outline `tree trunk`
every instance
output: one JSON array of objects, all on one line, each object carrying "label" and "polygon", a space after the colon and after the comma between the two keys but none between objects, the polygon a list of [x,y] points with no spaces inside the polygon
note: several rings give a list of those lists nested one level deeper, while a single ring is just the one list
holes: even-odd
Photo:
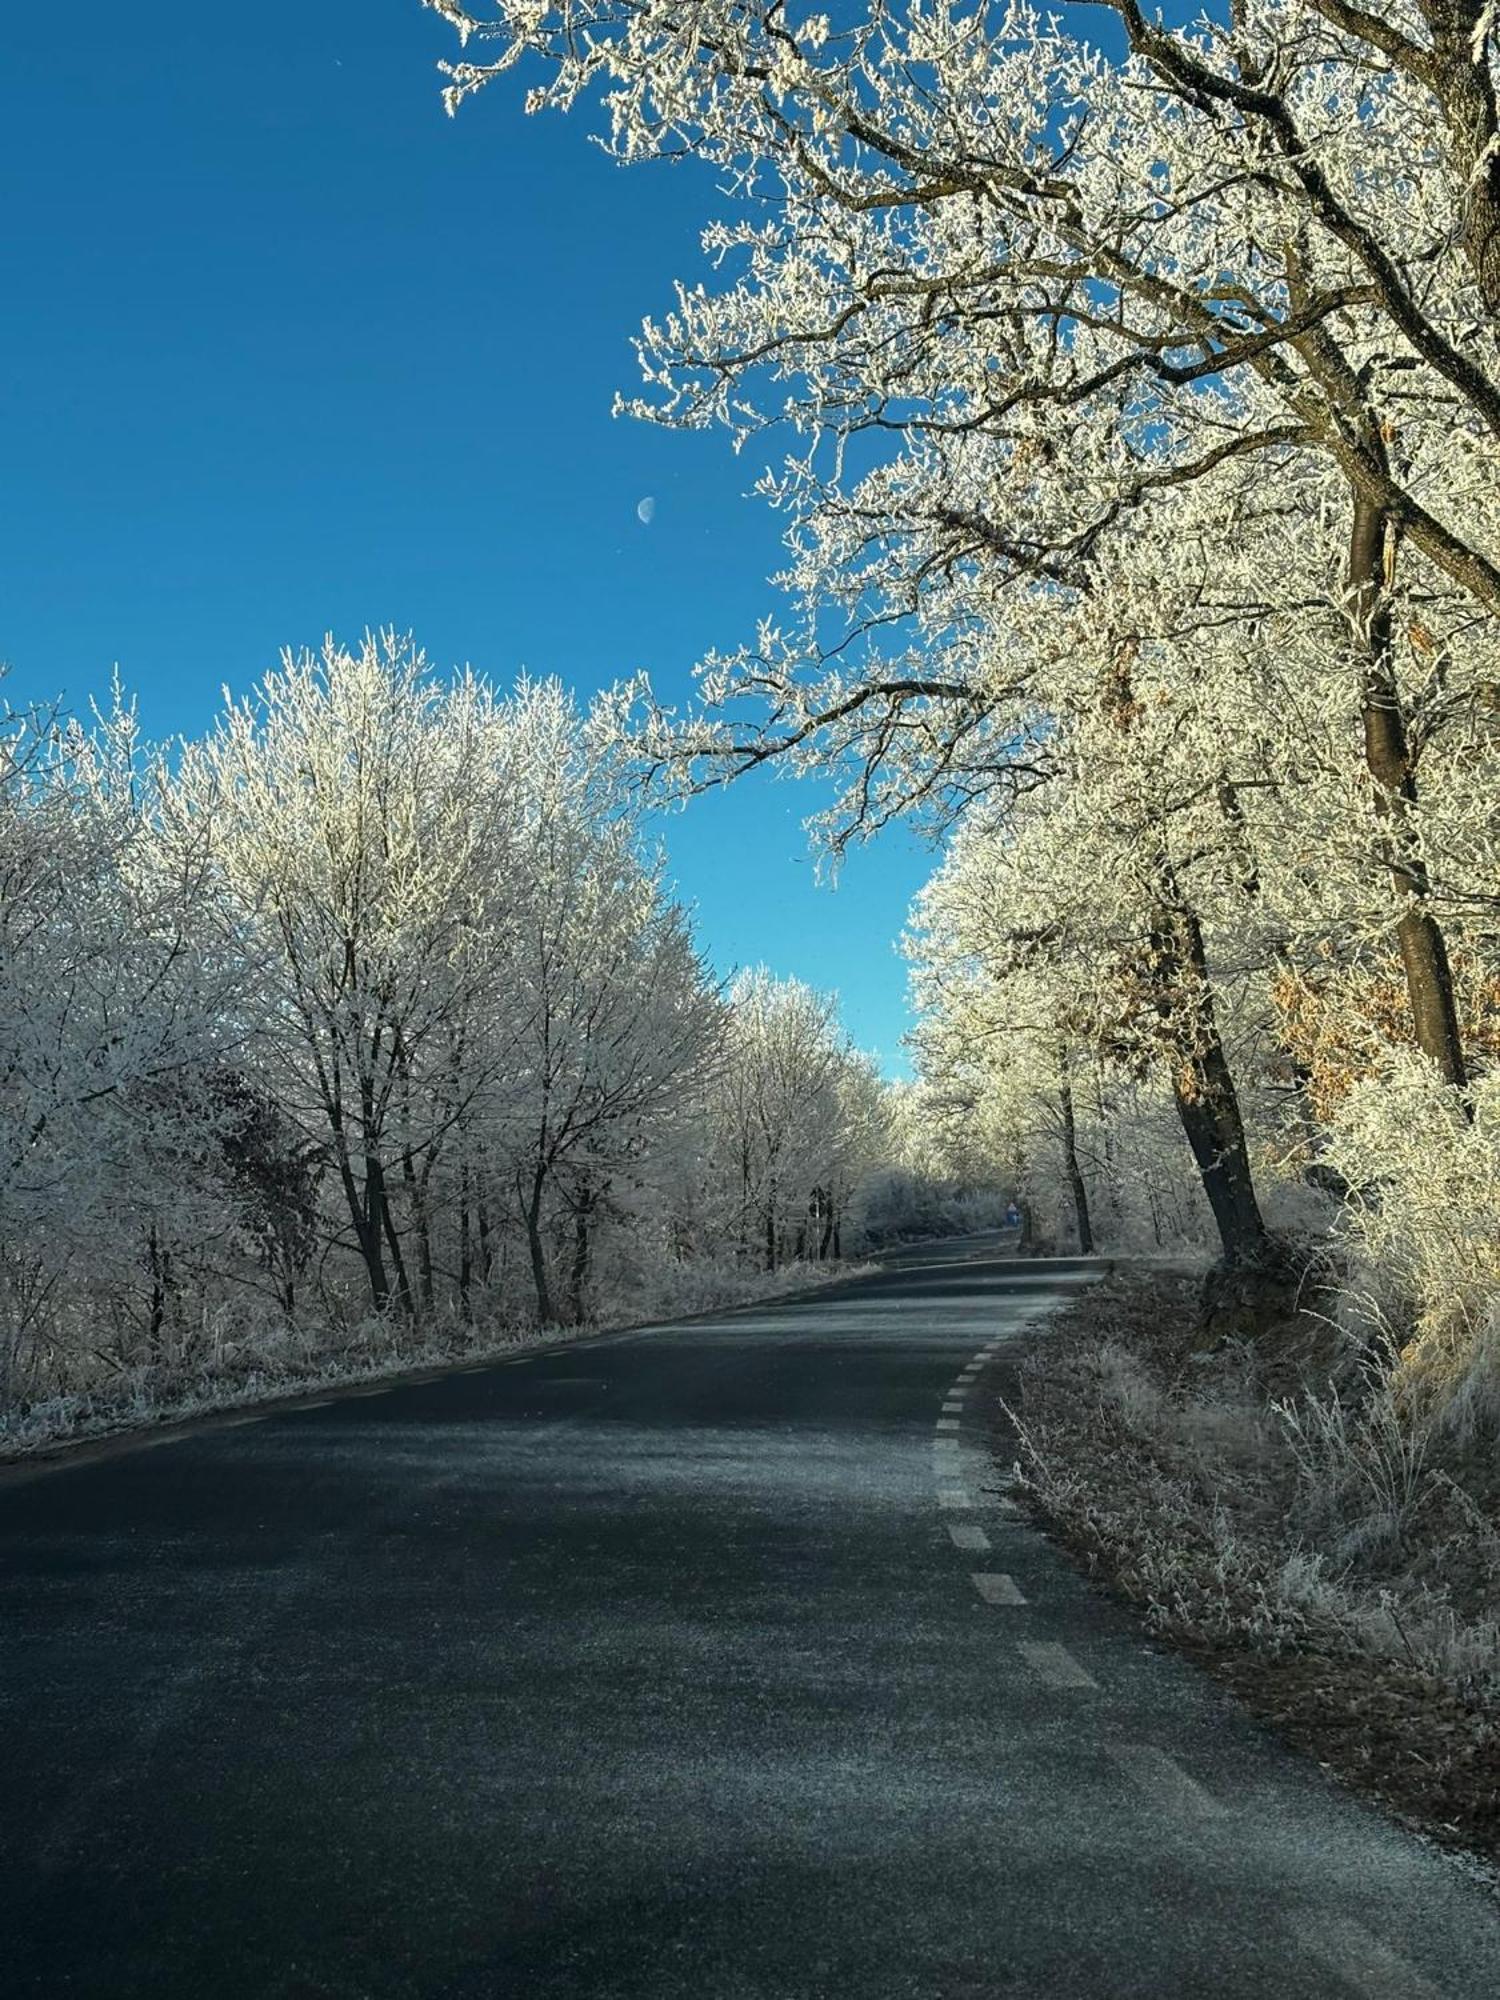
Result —
[{"label": "tree trunk", "polygon": [[1028,1197],[1018,1191],[1012,1198],[1020,1218],[1015,1250],[1018,1257],[1035,1255],[1035,1223],[1032,1205]]},{"label": "tree trunk", "polygon": [[1060,1095],[1065,1166],[1073,1201],[1080,1253],[1091,1256],[1095,1248],[1086,1185],[1079,1162],[1076,1143],[1076,1120],[1072,1087],[1066,1071],[1066,1055],[1064,1055]]},{"label": "tree trunk", "polygon": [[458,1287],[461,1317],[466,1324],[472,1321],[473,1247],[469,1180],[467,1164],[461,1174],[458,1222]]},{"label": "tree trunk", "polygon": [[539,1169],[533,1177],[530,1195],[525,1206],[525,1220],[532,1272],[540,1322],[544,1325],[553,1322],[554,1312],[550,1290],[545,1249],[540,1224],[545,1181],[545,1174]]},{"label": "tree trunk", "polygon": [[360,1255],[365,1266],[373,1307],[377,1313],[384,1312],[389,1300],[389,1282],[384,1262],[379,1220],[372,1222],[368,1185],[362,1190],[355,1177],[341,1107],[337,1101],[331,1099],[326,1106],[335,1143],[335,1153],[340,1179]]},{"label": "tree trunk", "polygon": [[425,1187],[416,1172],[413,1157],[408,1147],[403,1149],[402,1160],[403,1178],[411,1205],[413,1224],[416,1233],[419,1275],[423,1308],[430,1314],[435,1304],[435,1288],[430,1226]]},{"label": "tree trunk", "polygon": [[591,1257],[591,1242],[590,1225],[594,1202],[593,1191],[585,1184],[580,1190],[573,1212],[574,1228],[572,1258],[569,1275],[568,1306],[570,1324],[577,1325],[583,1321],[585,1296]]},{"label": "tree trunk", "polygon": [[[1275,1261],[1271,1240],[1259,1210],[1236,1089],[1221,1040],[1200,923],[1182,889],[1162,831],[1153,860],[1158,901],[1149,919],[1147,958],[1155,1008],[1163,1026],[1175,1104],[1216,1223],[1225,1270],[1252,1269]],[[1124,736],[1135,718],[1128,653],[1116,659],[1104,706]],[[1228,808],[1222,779],[1219,790],[1221,804]]]},{"label": "tree trunk", "polygon": [[1096,1064],[1094,1080],[1096,1108],[1100,1126],[1103,1158],[1103,1179],[1106,1207],[1113,1226],[1111,1232],[1112,1240],[1120,1240],[1124,1227],[1124,1211],[1113,1125],[1113,1110],[1106,1095],[1101,1068]]},{"label": "tree trunk", "polygon": [[383,1164],[377,1157],[369,1156],[366,1160],[366,1192],[370,1229],[377,1242],[382,1234],[389,1254],[395,1281],[394,1293],[401,1310],[410,1316],[414,1310],[414,1301],[386,1185]]},{"label": "tree trunk", "polygon": [[1484,0],[1418,0],[1430,39],[1430,83],[1442,109],[1450,140],[1449,174],[1461,219],[1460,244],[1491,318],[1500,318],[1500,157],[1496,153],[1497,107],[1490,65],[1482,42],[1476,47],[1476,35],[1482,35]]},{"label": "tree trunk", "polygon": [[837,1231],[837,1209],[831,1190],[825,1196],[823,1213],[824,1225],[818,1248],[819,1261],[827,1261],[831,1254],[836,1254],[833,1249]]},{"label": "tree trunk", "polygon": [[381,1236],[378,1226],[372,1229],[362,1213],[356,1232],[361,1256],[366,1269],[372,1304],[377,1313],[383,1313],[389,1304],[390,1294],[389,1278],[385,1267]]},{"label": "tree trunk", "polygon": [[1256,1266],[1268,1260],[1272,1244],[1258,1206],[1237,1094],[1220,1036],[1197,914],[1182,900],[1169,859],[1161,856],[1157,875],[1165,897],[1153,914],[1149,949],[1158,1012],[1165,1025],[1175,1104],[1215,1220],[1225,1266]]},{"label": "tree trunk", "polygon": [[478,1245],[478,1264],[480,1280],[487,1287],[491,1282],[494,1262],[491,1227],[487,1204],[481,1199],[476,1202],[475,1217]]},{"label": "tree trunk", "polygon": [[1467,1073],[1445,939],[1429,907],[1430,883],[1411,815],[1417,799],[1415,773],[1396,675],[1386,571],[1392,526],[1376,506],[1356,494],[1349,549],[1350,618],[1364,656],[1361,703],[1366,763],[1377,787],[1375,804],[1390,828],[1382,848],[1396,894],[1406,906],[1396,930],[1417,1046],[1436,1063],[1446,1082],[1465,1089]]},{"label": "tree trunk", "polygon": [[154,1353],[165,1322],[167,1296],[169,1256],[161,1250],[158,1234],[153,1223],[148,1233],[148,1259],[152,1282],[148,1335],[151,1349]]},{"label": "tree trunk", "polygon": [[1144,1179],[1154,1239],[1157,1249],[1163,1248],[1165,1240],[1161,1210],[1154,1181],[1149,1174]]}]

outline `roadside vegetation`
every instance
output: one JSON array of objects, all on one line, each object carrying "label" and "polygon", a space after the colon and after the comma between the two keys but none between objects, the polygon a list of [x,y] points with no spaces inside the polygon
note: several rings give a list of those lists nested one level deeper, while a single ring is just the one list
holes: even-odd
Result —
[{"label": "roadside vegetation", "polygon": [[1312,1321],[1295,1331],[1274,1366],[1251,1344],[1201,1348],[1193,1278],[1134,1273],[1091,1291],[1062,1314],[1026,1358],[1001,1449],[1018,1460],[1022,1491],[1058,1538],[1100,1579],[1137,1605],[1149,1630],[1215,1671],[1263,1718],[1342,1777],[1443,1841],[1500,1861],[1500,1491],[1491,1431],[1404,1400],[1378,1356],[1330,1346],[1327,1329]]},{"label": "roadside vegetation", "polygon": [[840,1029],[833,1000],[759,970],[716,983],[666,887],[629,774],[556,684],[526,684],[503,696],[469,676],[437,677],[407,642],[391,636],[286,661],[201,742],[146,746],[124,706],[92,727],[18,715],[4,734],[0,816],[0,1447],[501,1346],[529,1332],[613,1324],[741,1300],[801,1283],[866,1243],[971,1221],[975,1200],[938,1162],[908,1090],[886,1085]]},{"label": "roadside vegetation", "polygon": [[390,1382],[427,1370],[476,1365],[595,1333],[770,1300],[876,1268],[859,1260],[788,1263],[772,1274],[728,1256],[667,1265],[635,1289],[602,1302],[588,1321],[570,1325],[538,1323],[534,1316],[464,1320],[447,1313],[413,1316],[390,1312],[341,1317],[335,1312],[272,1314],[227,1299],[196,1315],[191,1325],[102,1371],[74,1371],[75,1386],[19,1397],[0,1418],[0,1463],[51,1454],[79,1442],[362,1385]]}]

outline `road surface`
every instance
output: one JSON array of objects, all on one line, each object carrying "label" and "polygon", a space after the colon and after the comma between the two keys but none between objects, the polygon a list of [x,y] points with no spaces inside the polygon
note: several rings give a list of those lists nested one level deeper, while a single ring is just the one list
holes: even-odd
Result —
[{"label": "road surface", "polygon": [[1492,2000],[1500,1991],[1500,1927],[1485,1889],[1280,1749],[1193,1669],[1160,1654],[1004,1504],[984,1443],[997,1370],[1038,1313],[1084,1276],[1075,1265],[1009,1267],[968,1245],[896,1258],[877,1276],[810,1299],[616,1336],[0,1483],[0,1986],[6,1994],[183,2000],[822,2000],[987,2000],[996,1997]]}]

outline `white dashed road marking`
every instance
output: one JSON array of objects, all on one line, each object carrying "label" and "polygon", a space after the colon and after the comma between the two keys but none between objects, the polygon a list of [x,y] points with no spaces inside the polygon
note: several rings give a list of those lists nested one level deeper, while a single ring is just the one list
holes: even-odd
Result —
[{"label": "white dashed road marking", "polygon": [[957,1432],[960,1428],[959,1418],[952,1416],[939,1417],[935,1427],[940,1432]]},{"label": "white dashed road marking", "polygon": [[976,1524],[959,1523],[948,1525],[948,1533],[955,1547],[970,1552],[987,1552],[991,1545],[988,1537],[983,1529]]},{"label": "white dashed road marking", "polygon": [[973,1509],[974,1502],[970,1495],[961,1488],[953,1486],[939,1486],[937,1493],[939,1506],[946,1509]]},{"label": "white dashed road marking", "polygon": [[1011,1576],[1003,1573],[980,1573],[972,1573],[971,1581],[985,1603],[995,1606],[1024,1606],[1028,1601]]},{"label": "white dashed road marking", "polygon": [[1310,1910],[1287,1925],[1298,1946],[1324,1962],[1340,1981],[1372,2000],[1441,2000],[1440,1990],[1400,1954],[1356,1922]]},{"label": "white dashed road marking", "polygon": [[1036,1676],[1048,1685],[1061,1688],[1097,1688],[1097,1682],[1061,1644],[1053,1642],[1018,1642],[1017,1650]]},{"label": "white dashed road marking", "polygon": [[1149,1797],[1168,1809],[1198,1816],[1220,1816],[1226,1809],[1166,1753],[1151,1746],[1134,1744],[1112,1744],[1107,1746],[1108,1755]]}]

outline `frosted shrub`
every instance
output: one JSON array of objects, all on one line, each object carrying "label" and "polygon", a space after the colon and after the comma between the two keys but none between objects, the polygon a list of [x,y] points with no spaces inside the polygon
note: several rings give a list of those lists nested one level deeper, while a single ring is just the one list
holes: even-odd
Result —
[{"label": "frosted shrub", "polygon": [[1456,1094],[1441,1083],[1431,1065],[1412,1053],[1394,1052],[1384,1075],[1356,1086],[1335,1120],[1328,1156],[1356,1192],[1342,1214],[1341,1231],[1352,1253],[1351,1299],[1365,1295],[1365,1314],[1398,1351],[1394,1379],[1398,1398],[1416,1414],[1437,1417],[1466,1435],[1500,1425],[1500,1077],[1484,1077],[1473,1089],[1473,1122],[1466,1122]]}]

